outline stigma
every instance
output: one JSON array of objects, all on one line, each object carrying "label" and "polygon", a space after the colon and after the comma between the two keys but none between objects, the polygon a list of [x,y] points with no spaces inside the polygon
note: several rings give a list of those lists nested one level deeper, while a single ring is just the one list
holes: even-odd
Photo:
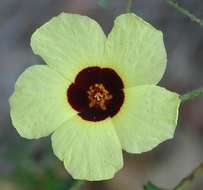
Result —
[{"label": "stigma", "polygon": [[96,84],[91,85],[88,90],[87,92],[89,101],[89,107],[92,108],[94,107],[102,110],[106,110],[107,109],[107,105],[108,103],[113,97],[109,92],[104,86],[104,85],[100,83],[96,83]]}]

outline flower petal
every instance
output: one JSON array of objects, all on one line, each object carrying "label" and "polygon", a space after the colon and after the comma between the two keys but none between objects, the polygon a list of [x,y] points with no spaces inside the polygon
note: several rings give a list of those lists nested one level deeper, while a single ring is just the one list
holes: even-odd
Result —
[{"label": "flower petal", "polygon": [[103,55],[104,51],[104,45],[106,40],[106,36],[100,26],[93,20],[85,16],[74,14],[69,14],[63,13],[58,16],[52,19],[47,23],[35,31],[31,39],[31,45],[34,52],[39,55],[44,59],[47,64],[54,68],[64,76],[68,78],[73,81],[78,72],[86,67],[93,65],[97,65]]},{"label": "flower petal", "polygon": [[121,142],[122,148],[128,152],[133,153],[139,153],[144,152],[150,150],[162,142],[173,137],[174,133],[177,123],[178,114],[178,110],[180,102],[179,95],[157,86],[151,85],[144,85],[126,89],[125,90],[125,100],[123,105],[119,113],[112,118],[114,124]]},{"label": "flower petal", "polygon": [[110,118],[99,122],[90,122],[84,120],[78,116],[77,116],[70,120],[69,120],[63,124],[60,128],[56,130],[52,136],[52,144],[54,152],[59,159],[63,160],[66,168],[75,179],[96,180],[100,180],[109,179],[113,177],[116,171],[117,171],[122,167],[123,163],[122,154],[122,149],[118,137],[116,133],[113,125]]},{"label": "flower petal", "polygon": [[76,114],[76,113],[68,104],[66,96],[66,92],[68,85],[69,87],[70,82],[66,80],[55,71],[44,65],[37,65],[29,68],[20,76],[16,83],[14,92],[11,98],[10,97],[11,115],[12,121],[14,126],[20,134],[22,136],[29,139],[33,138],[37,138],[48,135],[51,133],[60,125],[66,120]]},{"label": "flower petal", "polygon": [[167,58],[166,57],[166,52],[163,41],[163,37],[162,32],[156,29],[136,15],[131,13],[132,14],[124,14],[116,18],[114,26],[111,32],[108,37],[106,45],[106,64],[116,69],[124,79],[125,87],[132,87],[137,85],[150,84],[155,84],[159,82],[165,70]]}]

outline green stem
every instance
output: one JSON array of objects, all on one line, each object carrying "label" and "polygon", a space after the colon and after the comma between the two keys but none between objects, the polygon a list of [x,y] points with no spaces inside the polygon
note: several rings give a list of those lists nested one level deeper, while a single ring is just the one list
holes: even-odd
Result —
[{"label": "green stem", "polygon": [[195,98],[196,97],[202,96],[203,94],[203,87],[201,88],[200,88],[196,90],[194,90],[182,95],[181,97],[180,95],[181,101],[181,103],[183,103],[187,101]]},{"label": "green stem", "polygon": [[[201,177],[199,176],[203,175],[203,163],[201,163],[197,168],[192,171],[192,173],[187,176],[180,181],[172,190],[189,190],[189,188],[197,177]],[[145,190],[165,190],[167,189],[160,188],[150,182],[148,182],[144,187]]]},{"label": "green stem", "polygon": [[127,0],[127,3],[125,11],[126,13],[130,13],[131,11],[132,4],[132,0]]},{"label": "green stem", "polygon": [[77,180],[69,190],[79,190],[85,183],[85,181],[79,180],[78,181]]},{"label": "green stem", "polygon": [[173,189],[175,190],[185,190],[189,188],[193,182],[195,178],[199,177],[199,176],[203,175],[203,163],[202,163],[195,169],[194,169],[192,173],[186,177],[182,179],[178,185]]},{"label": "green stem", "polygon": [[198,24],[202,27],[203,27],[203,20],[202,20],[198,18],[187,10],[180,5],[177,1],[178,0],[167,0],[168,3],[173,7],[179,11],[179,12],[188,17],[194,22]]}]

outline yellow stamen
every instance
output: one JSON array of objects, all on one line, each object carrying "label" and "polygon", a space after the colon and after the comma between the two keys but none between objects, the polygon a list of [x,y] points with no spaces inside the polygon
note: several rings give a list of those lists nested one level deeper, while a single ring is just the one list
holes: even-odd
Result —
[{"label": "yellow stamen", "polygon": [[90,86],[88,92],[87,90],[89,101],[90,101],[89,106],[90,108],[95,107],[99,108],[103,110],[106,110],[107,109],[106,105],[107,107],[107,102],[113,98],[113,97],[106,89],[103,84],[99,84],[97,83],[95,84]]}]

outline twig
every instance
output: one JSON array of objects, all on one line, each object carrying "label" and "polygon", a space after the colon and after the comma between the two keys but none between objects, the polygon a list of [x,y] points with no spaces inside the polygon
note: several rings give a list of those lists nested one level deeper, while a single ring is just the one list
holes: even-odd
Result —
[{"label": "twig", "polygon": [[185,190],[189,188],[187,187],[190,187],[195,178],[200,176],[203,175],[203,163],[202,163],[194,170],[193,171],[190,175],[189,175],[181,180],[179,184],[173,189],[175,190]]},{"label": "twig", "polygon": [[181,101],[181,103],[183,103],[187,101],[196,98],[194,97],[198,97],[202,95],[203,95],[203,87],[201,88],[200,88],[196,90],[194,90],[182,95],[181,97],[180,95]]},{"label": "twig", "polygon": [[132,0],[127,0],[127,5],[125,11],[127,13],[131,12],[132,2]]},{"label": "twig", "polygon": [[179,11],[179,12],[188,17],[194,22],[198,24],[202,27],[203,27],[203,20],[202,20],[198,18],[187,10],[180,5],[177,1],[178,0],[167,0],[168,3],[173,7]]}]

